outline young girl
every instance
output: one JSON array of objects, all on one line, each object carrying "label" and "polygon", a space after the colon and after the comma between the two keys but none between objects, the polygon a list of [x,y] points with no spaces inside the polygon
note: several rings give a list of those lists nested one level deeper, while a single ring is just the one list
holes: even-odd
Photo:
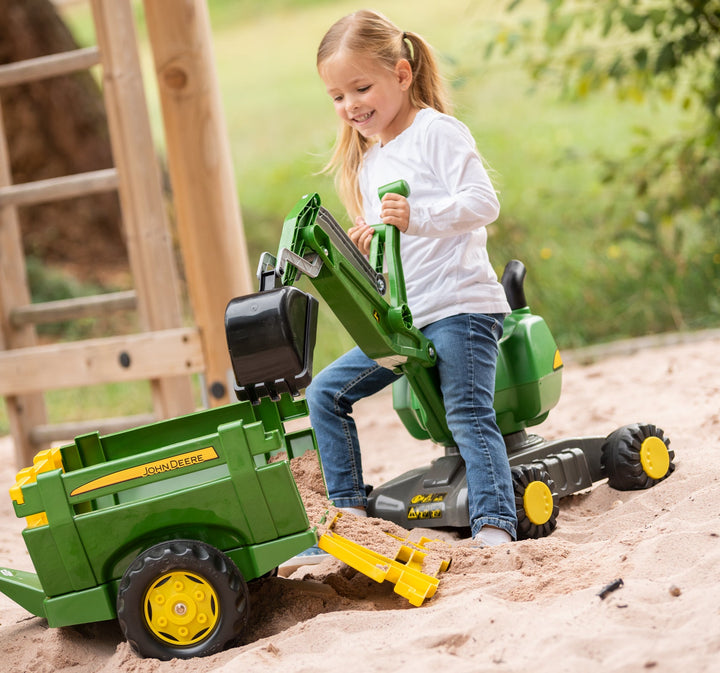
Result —
[{"label": "young girl", "polygon": [[[367,223],[385,222],[402,231],[401,251],[408,301],[415,325],[434,343],[448,425],[466,464],[470,521],[473,538],[485,546],[514,540],[517,523],[510,469],[504,442],[496,423],[493,401],[496,362],[504,315],[511,310],[487,256],[485,227],[497,218],[500,206],[468,128],[447,113],[448,105],[433,51],[419,35],[402,31],[378,12],[358,11],[337,21],[320,42],[316,65],[342,123],[329,169],[335,171],[339,194],[355,222],[348,234],[361,251],[367,255],[374,230]],[[355,402],[392,384],[397,375],[373,361],[356,347],[323,370],[306,390],[312,424],[315,429],[330,499],[339,507],[363,516],[367,501],[357,431],[351,412]],[[390,193],[378,200],[378,187],[402,178],[410,184],[410,198]]]}]

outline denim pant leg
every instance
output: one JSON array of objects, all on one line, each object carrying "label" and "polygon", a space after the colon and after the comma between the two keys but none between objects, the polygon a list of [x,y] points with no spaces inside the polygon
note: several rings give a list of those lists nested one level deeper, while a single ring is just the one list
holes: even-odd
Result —
[{"label": "denim pant leg", "polygon": [[437,321],[423,328],[423,333],[434,342],[438,356],[438,368],[448,424],[466,465],[471,530],[473,537],[484,524],[501,528],[515,538],[517,521],[511,473],[504,440],[498,428],[493,404],[498,341],[502,335],[503,315],[462,314]]},{"label": "denim pant leg", "polygon": [[351,413],[355,402],[381,390],[398,378],[392,370],[382,367],[363,353],[359,348],[355,347],[322,370],[313,380],[306,390],[306,398],[309,406],[310,418],[317,440],[329,497],[337,507],[367,506],[367,498],[363,478],[361,457],[356,425]]}]

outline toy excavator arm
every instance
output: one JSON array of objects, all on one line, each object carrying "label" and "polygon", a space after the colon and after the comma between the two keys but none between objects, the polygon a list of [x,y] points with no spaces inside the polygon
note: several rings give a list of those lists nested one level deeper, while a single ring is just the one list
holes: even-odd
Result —
[{"label": "toy excavator arm", "polygon": [[[435,355],[431,343],[413,326],[411,312],[404,299],[404,286],[398,253],[396,262],[394,252],[400,250],[395,228],[376,225],[374,254],[369,261],[362,255],[346,233],[327,210],[321,207],[319,196],[314,194],[302,198],[285,220],[274,271],[275,285],[290,286],[297,280],[299,270],[307,275],[315,288],[326,301],[340,321],[363,351],[384,366],[396,368],[413,358],[427,367],[435,363]],[[388,248],[389,283],[393,291],[390,302],[385,299],[387,284],[382,272],[383,256]],[[271,261],[266,254],[264,275],[266,279]]]},{"label": "toy excavator arm", "polygon": [[[231,301],[235,317],[245,325],[244,332],[249,332],[247,321],[254,317],[247,308],[248,302],[266,307],[269,297],[260,297],[268,292],[278,293],[278,304],[287,303],[290,289],[300,293],[293,285],[303,272],[363,352],[383,366],[405,374],[420,404],[428,434],[438,443],[452,445],[452,438],[445,420],[445,413],[434,367],[436,356],[433,344],[413,325],[411,312],[407,304],[400,254],[399,231],[391,225],[376,225],[369,260],[363,256],[344,230],[321,204],[318,194],[309,194],[300,199],[285,220],[276,257],[266,253],[262,256],[258,270],[260,293]],[[294,343],[298,372],[305,372],[297,379],[274,372],[273,379],[258,386],[256,382],[241,382],[243,366],[234,366],[241,399],[253,398],[253,386],[263,395],[266,391],[291,392],[308,383],[308,363],[301,352],[307,345],[305,338],[289,339]],[[299,335],[308,332],[299,318],[293,328],[281,317],[259,328],[269,334],[279,332]],[[260,343],[249,344],[250,336],[235,340],[237,361],[260,348]],[[406,183],[400,181],[380,190],[410,193]],[[228,316],[226,312],[226,329],[230,343],[240,330],[228,329]],[[279,361],[276,355],[266,357],[266,364]],[[382,272],[387,265],[387,281]]]}]

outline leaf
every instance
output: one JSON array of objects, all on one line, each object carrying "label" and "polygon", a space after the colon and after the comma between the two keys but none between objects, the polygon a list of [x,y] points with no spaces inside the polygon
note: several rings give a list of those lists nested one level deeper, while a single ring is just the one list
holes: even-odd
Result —
[{"label": "leaf", "polygon": [[595,55],[594,51],[590,51],[582,61],[580,69],[581,74],[585,74],[590,72],[594,69],[595,63]]},{"label": "leaf", "polygon": [[558,18],[549,22],[546,28],[544,39],[547,44],[551,47],[555,47],[563,41],[572,25],[574,17],[569,15],[556,17]]},{"label": "leaf", "polygon": [[602,32],[602,36],[607,37],[612,29],[613,23],[613,17],[611,11],[606,11],[604,18]]},{"label": "leaf", "polygon": [[648,60],[648,52],[645,47],[641,47],[634,52],[633,58],[637,66],[640,70],[644,70],[647,68]]},{"label": "leaf", "polygon": [[664,44],[659,53],[655,65],[655,74],[657,74],[672,70],[677,66],[677,59],[675,53],[675,42],[669,42]]},{"label": "leaf", "polygon": [[648,17],[644,15],[635,14],[629,10],[625,10],[622,15],[622,22],[630,32],[637,32],[643,28]]},{"label": "leaf", "polygon": [[611,78],[619,80],[626,75],[627,71],[622,55],[618,55],[615,59],[613,63],[608,70],[608,74]]},{"label": "leaf", "polygon": [[653,25],[655,29],[663,24],[666,18],[667,10],[665,9],[654,8],[649,11],[648,17]]}]

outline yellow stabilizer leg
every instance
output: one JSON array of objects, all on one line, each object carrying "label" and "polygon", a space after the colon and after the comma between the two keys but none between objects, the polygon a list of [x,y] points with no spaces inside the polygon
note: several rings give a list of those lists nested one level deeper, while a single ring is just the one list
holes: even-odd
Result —
[{"label": "yellow stabilizer leg", "polygon": [[[425,552],[407,545],[402,546],[395,560],[371,550],[332,531],[328,531],[320,537],[318,543],[319,547],[380,584],[386,580],[395,584],[394,591],[405,598],[414,606],[420,606],[426,598],[433,597],[439,584],[439,578],[421,572]],[[449,562],[444,561],[439,570],[446,570]],[[413,543],[416,547],[419,543]]]}]

